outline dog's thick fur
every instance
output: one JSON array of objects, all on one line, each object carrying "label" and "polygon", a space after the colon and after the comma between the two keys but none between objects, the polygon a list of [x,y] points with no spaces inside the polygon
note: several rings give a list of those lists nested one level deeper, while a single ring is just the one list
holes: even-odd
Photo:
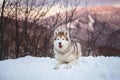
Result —
[{"label": "dog's thick fur", "polygon": [[75,42],[70,39],[69,32],[66,28],[65,30],[65,25],[63,25],[61,26],[56,29],[55,28],[54,35],[54,50],[55,58],[57,62],[55,68],[56,69],[58,69],[60,65],[60,64],[67,63],[66,68],[70,68],[73,63],[76,63],[76,61],[79,57],[79,55],[80,57],[82,53],[81,50],[81,45],[77,42]]}]

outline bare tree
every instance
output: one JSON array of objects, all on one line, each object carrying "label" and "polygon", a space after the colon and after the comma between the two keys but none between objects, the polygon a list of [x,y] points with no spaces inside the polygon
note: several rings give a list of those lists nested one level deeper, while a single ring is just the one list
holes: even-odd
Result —
[{"label": "bare tree", "polygon": [[4,45],[3,47],[4,43],[4,40],[3,42],[4,38],[4,34],[3,36],[4,32],[3,20],[4,16],[4,11],[6,0],[3,0],[2,6],[1,10],[2,8],[1,12],[0,23],[0,58],[2,58],[2,54],[4,53],[4,47],[3,49]]},{"label": "bare tree", "polygon": [[16,0],[15,3],[15,34],[16,34],[15,38],[16,48],[15,52],[16,54],[16,58],[18,58],[20,53],[20,42],[19,35],[19,31],[18,18],[18,12],[19,0]]}]

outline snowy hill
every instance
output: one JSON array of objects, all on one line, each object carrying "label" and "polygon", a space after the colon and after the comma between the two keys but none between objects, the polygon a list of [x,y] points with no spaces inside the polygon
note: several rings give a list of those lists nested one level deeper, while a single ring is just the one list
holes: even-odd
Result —
[{"label": "snowy hill", "polygon": [[98,57],[82,57],[78,59],[78,63],[75,65],[70,69],[65,69],[64,66],[66,65],[62,65],[60,69],[59,70],[55,70],[53,69],[55,64],[55,60],[52,58],[47,57],[45,58],[43,57],[39,58],[28,56],[25,57],[16,59],[10,59],[2,61],[0,61],[0,80],[120,80],[120,57],[102,57],[104,56]]}]

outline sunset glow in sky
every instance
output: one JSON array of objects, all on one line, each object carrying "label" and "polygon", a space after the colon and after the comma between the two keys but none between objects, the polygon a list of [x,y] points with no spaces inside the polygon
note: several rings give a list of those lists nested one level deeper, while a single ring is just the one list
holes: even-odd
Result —
[{"label": "sunset glow in sky", "polygon": [[[90,5],[94,6],[95,4],[95,6],[100,5],[107,5],[120,6],[120,0],[88,0]],[[82,0],[85,1],[87,0]]]}]

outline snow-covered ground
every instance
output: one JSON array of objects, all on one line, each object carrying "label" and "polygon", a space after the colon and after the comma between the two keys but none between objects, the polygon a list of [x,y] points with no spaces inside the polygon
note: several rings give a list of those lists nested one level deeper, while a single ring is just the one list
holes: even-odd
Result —
[{"label": "snow-covered ground", "polygon": [[61,68],[59,70],[55,70],[53,69],[55,64],[55,59],[47,57],[46,58],[42,57],[41,58],[39,57],[26,56],[26,57],[15,59],[10,59],[2,61],[0,61],[0,80],[120,80],[120,57],[102,57],[104,56],[98,57],[82,57],[78,59],[78,63],[70,68],[71,69],[66,69],[64,68],[65,64],[61,65]]}]

